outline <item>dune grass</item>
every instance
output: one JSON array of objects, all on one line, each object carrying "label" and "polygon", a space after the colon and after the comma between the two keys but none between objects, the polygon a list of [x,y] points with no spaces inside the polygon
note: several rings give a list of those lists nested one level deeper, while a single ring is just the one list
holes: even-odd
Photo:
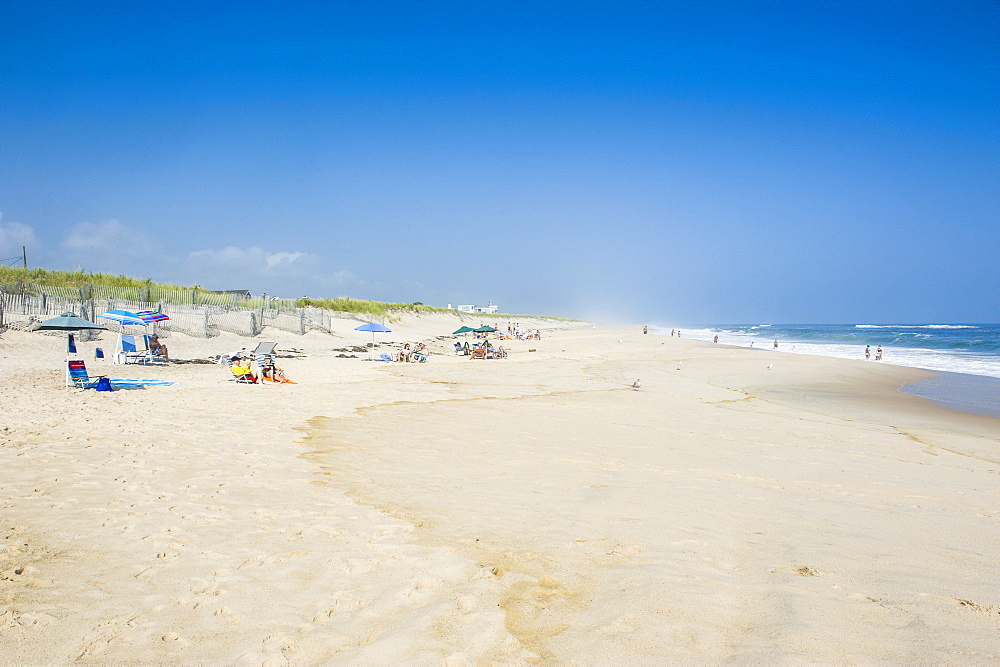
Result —
[{"label": "dune grass", "polygon": [[[190,303],[190,294],[204,294],[206,299],[218,296],[198,285],[186,286],[153,282],[150,278],[142,279],[113,274],[46,270],[41,268],[29,269],[0,266],[0,284],[29,283],[52,288],[84,288],[94,285],[116,288],[123,298],[141,301],[153,294],[155,298],[167,298],[167,293],[175,292],[183,298],[183,302]],[[306,298],[282,300],[282,307],[311,307],[384,317],[410,312],[417,313],[452,312],[447,309],[431,307],[418,303],[390,303],[344,297],[332,299],[312,299]],[[262,308],[266,304],[258,297],[238,300],[234,304],[248,308]]]}]

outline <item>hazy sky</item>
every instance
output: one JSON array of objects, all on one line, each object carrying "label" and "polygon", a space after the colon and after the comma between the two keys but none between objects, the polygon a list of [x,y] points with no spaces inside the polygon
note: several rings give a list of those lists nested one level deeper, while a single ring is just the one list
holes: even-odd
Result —
[{"label": "hazy sky", "polygon": [[564,2],[49,2],[0,0],[0,259],[17,257],[26,244],[30,266],[118,273],[220,289],[241,288],[283,296],[348,296],[439,305],[496,302],[502,310],[665,323],[998,322],[1000,306],[1000,1]]}]

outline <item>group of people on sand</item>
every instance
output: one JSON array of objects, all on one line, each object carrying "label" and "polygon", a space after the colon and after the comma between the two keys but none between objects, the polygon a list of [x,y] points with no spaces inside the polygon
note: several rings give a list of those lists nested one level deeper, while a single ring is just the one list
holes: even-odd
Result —
[{"label": "group of people on sand", "polygon": [[519,323],[512,323],[508,322],[507,333],[503,338],[510,340],[541,340],[540,330],[536,329],[534,332],[528,331],[522,331]]},{"label": "group of people on sand", "polygon": [[472,358],[506,358],[508,354],[504,347],[499,345],[495,347],[486,340],[482,342],[471,345],[466,341],[464,344],[460,342],[454,342],[455,354],[463,356],[469,356]]},{"label": "group of people on sand", "polygon": [[[881,345],[878,345],[875,354],[875,361],[882,361],[883,351]],[[870,360],[871,356],[871,350],[870,345],[866,345],[864,353],[866,360]]]},{"label": "group of people on sand", "polygon": [[258,374],[253,373],[254,361],[248,357],[243,355],[242,351],[230,355],[230,367],[233,374],[237,379],[255,384],[262,381],[268,381],[274,383],[294,383],[286,377],[283,370],[276,365],[274,359],[269,355],[256,362]]},{"label": "group of people on sand", "polygon": [[428,355],[426,345],[421,342],[417,342],[412,349],[409,343],[404,344],[403,348],[397,353],[394,360],[397,362],[422,362],[426,361]]}]

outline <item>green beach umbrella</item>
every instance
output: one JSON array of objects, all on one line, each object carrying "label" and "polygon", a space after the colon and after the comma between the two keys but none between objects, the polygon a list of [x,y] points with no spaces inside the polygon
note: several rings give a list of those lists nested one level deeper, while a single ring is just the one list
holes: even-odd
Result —
[{"label": "green beach umbrella", "polygon": [[[65,312],[59,316],[41,322],[37,330],[64,331],[68,333],[67,346],[67,359],[69,359],[70,354],[76,350],[72,340],[72,335],[68,332],[83,330],[103,330],[107,327],[89,321],[83,318],[76,316],[71,312]],[[68,365],[67,364],[66,387],[66,391],[68,391],[70,382]]]},{"label": "green beach umbrella", "polygon": [[467,326],[462,326],[457,330],[453,332],[453,335],[465,334],[476,330]]},{"label": "green beach umbrella", "polygon": [[77,316],[71,312],[66,312],[57,317],[42,321],[36,330],[70,331],[92,329],[107,329],[103,326],[89,321],[83,318]]},{"label": "green beach umbrella", "polygon": [[498,330],[490,326],[483,326],[478,328],[474,329],[475,332],[484,333],[495,332]]}]

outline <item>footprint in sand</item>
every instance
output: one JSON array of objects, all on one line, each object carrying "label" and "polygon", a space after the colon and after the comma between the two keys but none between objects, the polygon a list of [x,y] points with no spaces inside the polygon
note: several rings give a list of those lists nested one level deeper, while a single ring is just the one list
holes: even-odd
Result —
[{"label": "footprint in sand", "polygon": [[609,637],[621,634],[629,633],[635,631],[637,626],[633,617],[627,616],[619,616],[616,620],[609,624],[600,628],[595,631],[600,635]]}]

